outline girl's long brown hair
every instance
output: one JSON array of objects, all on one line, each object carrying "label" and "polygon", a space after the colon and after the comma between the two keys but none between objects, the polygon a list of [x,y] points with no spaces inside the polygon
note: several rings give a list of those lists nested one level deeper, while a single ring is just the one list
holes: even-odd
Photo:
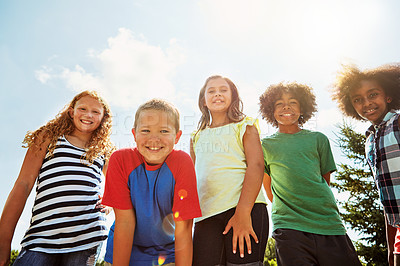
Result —
[{"label": "girl's long brown hair", "polygon": [[86,144],[85,153],[82,158],[92,163],[99,156],[103,155],[107,160],[115,149],[115,147],[112,143],[110,137],[111,136],[112,122],[111,111],[108,104],[105,101],[96,91],[83,91],[74,97],[72,101],[63,108],[56,116],[56,117],[45,124],[35,131],[28,131],[23,141],[24,147],[28,148],[34,145],[38,147],[47,140],[51,140],[47,148],[47,157],[52,156],[54,152],[58,138],[62,136],[71,134],[74,131],[75,127],[73,120],[70,116],[69,112],[70,108],[74,108],[77,101],[83,97],[89,96],[97,100],[102,104],[104,111],[104,115],[99,126],[92,134],[90,139]]},{"label": "girl's long brown hair", "polygon": [[208,126],[210,126],[211,118],[209,110],[205,104],[205,96],[207,84],[210,80],[220,78],[224,79],[228,84],[231,90],[232,98],[231,104],[228,109],[228,117],[231,122],[238,122],[242,120],[245,116],[243,113],[243,103],[239,96],[237,87],[235,85],[230,79],[219,75],[213,75],[208,78],[200,91],[199,96],[198,105],[202,115],[199,121],[198,125],[198,129],[196,133],[202,130]]}]

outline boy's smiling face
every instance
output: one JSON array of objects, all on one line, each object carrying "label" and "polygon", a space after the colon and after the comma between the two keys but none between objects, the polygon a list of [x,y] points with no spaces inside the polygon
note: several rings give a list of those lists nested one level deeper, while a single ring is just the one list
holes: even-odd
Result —
[{"label": "boy's smiling face", "polygon": [[167,112],[156,110],[143,110],[139,116],[136,129],[132,129],[132,130],[138,150],[143,156],[147,163],[154,165],[163,163],[166,158],[171,152],[173,149],[175,144],[177,144],[182,133],[180,130],[176,132],[174,121]]},{"label": "boy's smiling face", "polygon": [[292,93],[283,93],[280,99],[277,100],[274,104],[274,117],[278,124],[279,131],[283,133],[294,133],[300,130],[299,125],[299,118],[301,114],[301,109],[299,101],[293,97]]},{"label": "boy's smiling face", "polygon": [[354,108],[359,115],[363,118],[370,121],[372,124],[377,125],[381,122],[388,111],[388,104],[392,101],[391,97],[387,96],[384,90],[377,82],[370,80],[362,80],[361,83],[361,87],[351,92],[350,95],[351,102]]}]

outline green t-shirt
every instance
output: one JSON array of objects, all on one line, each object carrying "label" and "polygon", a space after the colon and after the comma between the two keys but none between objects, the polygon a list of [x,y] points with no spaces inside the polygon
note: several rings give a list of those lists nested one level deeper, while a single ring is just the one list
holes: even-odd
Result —
[{"label": "green t-shirt", "polygon": [[322,175],[336,170],[335,163],[331,151],[329,141],[324,134],[303,129],[295,134],[276,133],[263,139],[262,144],[264,153],[265,167],[265,172],[271,176],[271,187],[273,195],[272,212],[273,230],[280,228],[297,230],[312,233],[324,235],[342,235],[346,234],[345,229],[340,219],[338,210],[335,199],[331,190]]}]

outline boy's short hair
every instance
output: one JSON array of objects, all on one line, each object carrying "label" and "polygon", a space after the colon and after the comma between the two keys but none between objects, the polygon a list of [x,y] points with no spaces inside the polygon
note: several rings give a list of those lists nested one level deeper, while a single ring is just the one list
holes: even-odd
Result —
[{"label": "boy's short hair", "polygon": [[139,106],[137,110],[135,115],[134,128],[136,130],[138,124],[138,120],[141,112],[147,110],[153,110],[162,111],[167,113],[174,123],[174,125],[176,132],[178,132],[180,128],[180,117],[178,109],[172,104],[162,99],[156,99],[156,98],[150,100]]},{"label": "boy's short hair", "polygon": [[342,65],[343,69],[339,71],[332,92],[332,99],[338,102],[339,109],[346,115],[359,120],[365,120],[356,111],[353,106],[350,98],[350,94],[352,91],[361,87],[361,82],[365,80],[377,82],[383,89],[386,95],[392,98],[392,101],[388,105],[388,110],[393,109],[397,110],[400,109],[400,64],[391,64],[383,65],[379,67],[362,71],[354,65]]},{"label": "boy's short hair", "polygon": [[300,105],[300,109],[302,114],[299,119],[299,125],[301,126],[311,118],[317,110],[316,105],[315,96],[312,88],[306,85],[293,82],[288,83],[282,82],[276,84],[270,85],[263,94],[259,97],[260,112],[263,118],[269,123],[278,128],[278,124],[274,116],[275,102],[281,98],[283,93],[288,93],[292,94],[294,98],[298,101]]}]

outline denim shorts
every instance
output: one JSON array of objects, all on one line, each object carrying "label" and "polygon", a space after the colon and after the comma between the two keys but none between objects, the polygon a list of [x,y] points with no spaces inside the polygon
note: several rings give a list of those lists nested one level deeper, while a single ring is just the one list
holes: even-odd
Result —
[{"label": "denim shorts", "polygon": [[92,266],[95,265],[99,247],[95,247],[86,250],[74,252],[66,253],[47,253],[35,251],[27,250],[23,248],[20,252],[13,265],[16,266],[29,266],[33,265],[38,266],[81,266],[88,265]]}]

